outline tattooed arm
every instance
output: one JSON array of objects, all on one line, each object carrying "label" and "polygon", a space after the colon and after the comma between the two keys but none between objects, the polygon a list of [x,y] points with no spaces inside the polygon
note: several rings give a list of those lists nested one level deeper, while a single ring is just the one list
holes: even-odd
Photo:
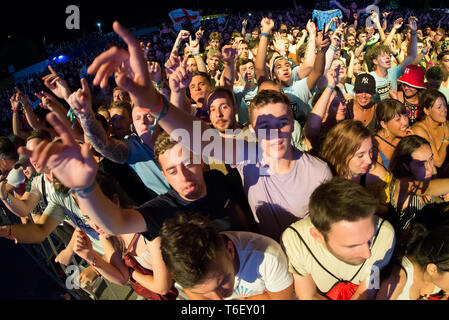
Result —
[{"label": "tattooed arm", "polygon": [[82,88],[70,95],[67,101],[74,111],[75,110],[78,114],[79,122],[87,139],[92,145],[96,151],[112,161],[119,163],[125,163],[128,157],[128,147],[123,141],[110,137],[96,118],[91,106],[91,97],[89,87],[86,80],[81,79]]}]

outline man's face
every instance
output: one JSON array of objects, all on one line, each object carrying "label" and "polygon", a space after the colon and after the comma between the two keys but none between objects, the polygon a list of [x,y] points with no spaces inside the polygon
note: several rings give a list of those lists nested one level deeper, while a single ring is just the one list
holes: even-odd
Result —
[{"label": "man's face", "polygon": [[367,35],[366,33],[360,33],[358,37],[359,42],[362,43],[366,41]]},{"label": "man's face", "polygon": [[212,49],[216,49],[218,50],[220,46],[220,41],[216,39],[212,39],[210,42],[210,46]]},{"label": "man's face", "polygon": [[241,65],[239,67],[239,73],[240,77],[244,80],[245,83],[249,83],[253,81],[254,81],[255,75],[254,63],[252,62],[248,62],[247,64]]},{"label": "man's face", "polygon": [[347,37],[347,44],[350,48],[351,47],[355,45],[355,37],[352,35],[351,35]]},{"label": "man's face", "polygon": [[435,42],[437,42],[441,40],[444,36],[444,34],[439,30],[437,30],[434,38],[435,40]]},{"label": "man's face", "polygon": [[128,92],[121,90],[115,90],[113,93],[113,102],[120,101],[118,100],[130,102],[130,97],[128,93]]},{"label": "man's face", "polygon": [[208,300],[222,300],[231,296],[233,292],[236,272],[233,261],[233,256],[227,249],[223,249],[219,254],[217,252],[216,263],[212,265],[201,283],[193,287],[188,289],[192,293],[199,299]]},{"label": "man's face", "polygon": [[200,99],[204,100],[206,97],[207,92],[212,89],[211,85],[209,83],[204,77],[200,75],[195,75],[192,79],[189,85],[190,94],[192,99],[193,99],[197,104]]},{"label": "man's face", "polygon": [[362,218],[354,222],[344,220],[334,223],[327,234],[327,240],[325,240],[325,245],[331,254],[343,262],[353,265],[359,265],[372,256],[370,247],[375,233],[375,227],[372,215],[371,216],[366,218]]},{"label": "man's face", "polygon": [[252,31],[251,35],[252,39],[252,40],[256,40],[259,36],[259,32],[257,31]]},{"label": "man's face", "polygon": [[209,114],[211,123],[215,129],[222,133],[227,129],[232,129],[234,126],[236,121],[235,118],[236,106],[233,106],[232,102],[226,94],[222,93],[214,93],[209,99],[211,102],[209,106]]},{"label": "man's face", "polygon": [[[31,151],[34,151],[36,148],[43,140],[38,138],[34,138],[26,142],[26,148]],[[31,157],[30,160],[31,165],[33,166],[36,172],[40,173],[44,173],[44,168],[39,165],[38,164],[36,160]],[[47,173],[49,172],[48,170]]]},{"label": "man's face", "polygon": [[154,124],[154,118],[151,117],[150,110],[146,108],[135,106],[132,111],[132,115],[133,125],[138,136],[142,138],[145,134],[150,134],[148,127]]},{"label": "man's face", "polygon": [[110,121],[113,131],[116,136],[121,138],[129,134],[130,132],[131,119],[129,114],[127,110],[123,108],[111,108],[110,110],[109,108],[110,117]]},{"label": "man's face", "polygon": [[210,71],[214,71],[218,69],[218,66],[220,61],[219,57],[215,56],[211,56],[213,57],[207,59],[207,63]]},{"label": "man's face", "polygon": [[202,164],[194,164],[196,163],[200,163],[200,159],[194,158],[192,153],[180,144],[178,144],[170,149],[159,155],[159,162],[161,166],[163,174],[167,181],[182,198],[189,201],[194,201],[204,197],[206,194],[206,186],[203,175]]},{"label": "man's face", "polygon": [[192,73],[199,70],[197,64],[195,60],[195,58],[188,58],[186,67],[187,71]]},{"label": "man's face", "polygon": [[373,60],[374,64],[378,67],[377,68],[389,69],[391,66],[391,55],[386,53],[387,52],[381,52],[383,53],[379,54],[377,58]]},{"label": "man's face", "polygon": [[292,76],[291,67],[289,61],[286,59],[280,59],[275,62],[274,72],[276,76],[280,81],[284,82],[288,82],[291,80]]},{"label": "man's face", "polygon": [[239,58],[241,58],[248,59],[249,55],[249,53],[248,44],[244,43],[241,43],[238,48],[238,54]]},{"label": "man's face", "polygon": [[447,73],[445,74],[449,73],[449,55],[444,55],[442,58],[441,62],[442,62],[441,64],[443,68],[443,70]]},{"label": "man's face", "polygon": [[23,164],[22,163],[22,167],[24,175],[29,179],[36,171],[32,165],[31,164],[30,160]]},{"label": "man's face", "polygon": [[262,107],[253,109],[253,122],[251,126],[254,130],[261,146],[267,156],[276,159],[282,159],[291,149],[291,137],[293,130],[293,120],[288,111],[289,106],[283,103],[276,103],[272,104],[268,104]]}]

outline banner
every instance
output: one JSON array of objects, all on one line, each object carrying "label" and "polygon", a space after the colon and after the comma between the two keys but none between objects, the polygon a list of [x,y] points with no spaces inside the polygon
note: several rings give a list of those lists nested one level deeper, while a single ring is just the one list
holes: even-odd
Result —
[{"label": "banner", "polygon": [[201,17],[199,11],[194,11],[183,8],[182,8],[171,11],[169,14],[169,18],[170,17],[173,23],[175,30],[179,32],[183,28],[182,25],[190,22],[193,26],[196,29],[200,27]]}]

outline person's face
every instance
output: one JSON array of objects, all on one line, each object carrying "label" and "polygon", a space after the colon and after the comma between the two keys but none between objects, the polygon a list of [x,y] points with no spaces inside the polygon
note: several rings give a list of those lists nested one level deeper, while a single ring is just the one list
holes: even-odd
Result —
[{"label": "person's face", "polygon": [[441,64],[443,68],[446,73],[449,73],[449,55],[444,55],[442,58],[442,62]]},{"label": "person's face", "polygon": [[248,45],[246,43],[242,43],[241,45],[240,43],[238,50],[238,54],[239,58],[243,58],[247,59],[249,56],[249,52]]},{"label": "person's face", "polygon": [[387,52],[382,52],[377,58],[372,61],[377,65],[378,68],[389,69],[391,66],[391,55],[386,53]]},{"label": "person's face", "polygon": [[216,39],[214,39],[210,41],[210,46],[212,49],[216,49],[218,50],[220,46],[220,41]]},{"label": "person's face", "polygon": [[289,61],[285,59],[279,59],[281,60],[277,60],[275,64],[274,71],[278,79],[283,82],[288,82],[290,81],[292,76],[291,67]]},{"label": "person's face", "polygon": [[426,86],[427,89],[432,89],[439,90],[440,86],[441,86],[442,80],[438,80],[432,79],[428,78],[430,79],[427,79]]},{"label": "person's face", "polygon": [[259,32],[257,31],[252,31],[251,35],[252,39],[252,40],[256,40],[259,36]]},{"label": "person's face", "polygon": [[402,86],[404,93],[405,97],[408,98],[414,97],[418,92],[418,89],[415,88],[408,85],[404,83],[403,82]]},{"label": "person's face", "polygon": [[28,161],[22,165],[23,172],[25,176],[29,179],[31,176],[31,175],[35,173],[36,171],[32,165],[31,164],[30,160]]},{"label": "person's face", "polygon": [[235,124],[235,112],[236,108],[232,102],[226,94],[222,93],[216,93],[208,99],[213,102],[211,102],[209,108],[209,114],[211,122],[214,128],[218,130],[219,132],[224,133],[226,129],[232,129]]},{"label": "person's face", "polygon": [[280,159],[287,155],[287,153],[291,151],[291,137],[293,129],[293,120],[289,114],[288,111],[289,106],[282,103],[276,103],[272,104],[268,104],[262,107],[253,109],[253,122],[251,126],[255,131],[256,135],[259,140],[261,147],[266,155],[272,158],[276,158]]},{"label": "person's face", "polygon": [[354,35],[355,38],[357,32],[356,32],[355,28],[351,26],[352,27],[348,27],[348,32]]},{"label": "person's face", "polygon": [[152,117],[149,109],[136,106],[135,106],[132,111],[132,115],[133,125],[136,132],[139,137],[143,137],[146,134],[150,134],[150,130],[148,130],[148,127],[154,124],[154,118]]},{"label": "person's face", "polygon": [[347,43],[349,47],[351,47],[355,45],[355,37],[352,35],[351,35],[347,37]]},{"label": "person's face", "polygon": [[430,35],[431,31],[432,31],[430,27],[426,27],[425,32],[426,35]]},{"label": "person's face", "polygon": [[406,136],[407,135],[406,131],[409,125],[409,120],[406,114],[396,114],[393,118],[386,123],[382,122],[393,137],[397,137],[401,138]]},{"label": "person's face", "polygon": [[213,57],[207,59],[207,63],[209,68],[209,70],[214,71],[218,69],[218,67],[220,60],[217,56],[213,56]]},{"label": "person's face", "polygon": [[245,83],[248,83],[254,81],[255,75],[254,63],[250,62],[249,63],[242,65],[239,66],[239,73],[240,77],[244,80]]},{"label": "person's face", "polygon": [[97,112],[104,117],[109,123],[110,120],[110,116],[109,111],[105,110],[102,110]]},{"label": "person's face", "polygon": [[433,284],[439,288],[440,288],[445,292],[449,291],[449,272],[447,271],[436,271],[436,267],[437,266],[433,264],[435,271],[431,273],[431,280]]},{"label": "person's face", "polygon": [[229,249],[223,249],[221,252],[217,253],[216,262],[210,267],[210,271],[205,275],[204,280],[188,290],[198,296],[198,298],[208,300],[222,300],[231,296],[233,292],[236,272],[233,261],[233,256],[229,251]]},{"label": "person's face", "polygon": [[346,117],[347,109],[347,105],[345,103],[341,102],[342,103],[339,103],[337,110],[336,115],[335,117],[337,122],[340,121],[344,120]]},{"label": "person's face", "polygon": [[415,150],[411,155],[412,159],[408,166],[408,168],[415,179],[420,181],[429,180],[431,179],[433,174],[434,168],[434,163],[433,154],[431,148],[427,145],[423,145]]},{"label": "person's face", "polygon": [[371,217],[362,218],[356,221],[349,221],[343,220],[332,224],[327,236],[325,243],[326,248],[338,259],[346,263],[353,265],[359,265],[371,257],[371,251],[370,247],[375,233],[375,228],[372,215]]},{"label": "person's face", "polygon": [[[43,140],[38,138],[34,138],[26,142],[26,148],[31,151],[34,151],[36,148]],[[30,162],[36,172],[40,173],[44,173],[44,168],[39,165],[35,160],[37,160],[32,158],[34,157],[30,157]]]},{"label": "person's face", "polygon": [[372,137],[367,137],[369,138],[364,139],[360,147],[349,161],[348,163],[349,173],[350,177],[366,174],[369,170],[372,163],[373,152],[372,147]]},{"label": "person's face", "polygon": [[205,99],[207,93],[211,88],[210,84],[207,81],[204,77],[200,75],[195,75],[192,79],[189,85],[190,95],[191,93],[191,97],[197,104],[200,99]]},{"label": "person's face", "polygon": [[354,75],[357,75],[361,73],[361,65],[360,61],[356,59],[355,61],[354,59],[353,71]]},{"label": "person's face", "polygon": [[356,93],[355,96],[357,103],[362,107],[368,106],[370,103],[372,99],[372,94],[365,92],[358,92],[360,93]]},{"label": "person's face", "polygon": [[435,40],[435,42],[437,42],[441,40],[443,38],[444,34],[439,30],[437,30],[434,38]]},{"label": "person's face", "polygon": [[446,104],[443,99],[440,96],[435,102],[432,107],[428,109],[424,108],[424,112],[426,115],[426,117],[430,117],[433,121],[440,123],[442,123],[446,122],[447,112],[447,108]]},{"label": "person's face", "polygon": [[360,33],[358,37],[359,42],[361,43],[365,42],[366,38],[367,38],[367,34],[365,33]]},{"label": "person's face", "polygon": [[128,92],[121,90],[115,90],[113,93],[113,102],[120,101],[118,100],[130,102],[130,97],[128,93]]},{"label": "person's face", "polygon": [[123,108],[111,108],[110,110],[109,108],[110,117],[110,121],[113,131],[117,137],[123,137],[128,134],[129,134],[130,130],[131,120],[130,116],[127,110]]},{"label": "person's face", "polygon": [[180,144],[178,144],[170,149],[159,155],[159,162],[161,166],[162,173],[167,181],[180,196],[184,199],[190,201],[198,200],[206,195],[206,186],[203,175],[202,164],[194,164],[200,162],[198,158],[194,158],[192,153]]},{"label": "person's face", "polygon": [[187,61],[186,67],[187,71],[192,73],[198,70],[198,68],[197,64],[195,60],[195,58],[189,58]]}]

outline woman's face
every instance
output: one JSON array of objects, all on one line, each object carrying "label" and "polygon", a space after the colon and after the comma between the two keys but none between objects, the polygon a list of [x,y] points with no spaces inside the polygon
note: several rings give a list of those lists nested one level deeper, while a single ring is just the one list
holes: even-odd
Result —
[{"label": "woman's face", "polygon": [[360,93],[356,93],[355,97],[357,102],[360,105],[358,106],[364,107],[369,105],[372,99],[372,94],[364,92]]},{"label": "woman's face", "polygon": [[353,69],[354,76],[355,75],[357,75],[361,73],[361,65],[360,61],[356,59],[354,62]]},{"label": "woman's face", "polygon": [[368,172],[370,168],[373,161],[373,154],[372,137],[368,137],[364,139],[360,147],[349,161],[348,164],[349,173],[351,177],[362,175]]},{"label": "woman's face", "polygon": [[437,98],[434,104],[431,108],[425,109],[424,107],[424,111],[426,115],[426,117],[430,117],[433,121],[440,123],[442,123],[446,122],[447,118],[447,108],[446,104],[443,99],[444,98],[438,97],[440,98]]},{"label": "woman's face", "polygon": [[342,61],[340,60],[334,60],[331,66],[331,69],[334,70],[338,70],[338,81],[339,83],[343,82],[344,79],[346,75],[346,67]]},{"label": "woman's face", "polygon": [[382,122],[383,124],[384,129],[387,129],[391,136],[392,134],[393,138],[401,138],[406,136],[407,135],[407,131],[406,131],[409,125],[409,120],[406,114],[396,114],[392,119],[387,122]]},{"label": "woman's face", "polygon": [[412,159],[408,166],[408,168],[415,179],[420,181],[429,180],[431,179],[433,174],[434,168],[434,163],[433,154],[431,149],[429,145],[424,144],[413,152],[411,155]]}]

